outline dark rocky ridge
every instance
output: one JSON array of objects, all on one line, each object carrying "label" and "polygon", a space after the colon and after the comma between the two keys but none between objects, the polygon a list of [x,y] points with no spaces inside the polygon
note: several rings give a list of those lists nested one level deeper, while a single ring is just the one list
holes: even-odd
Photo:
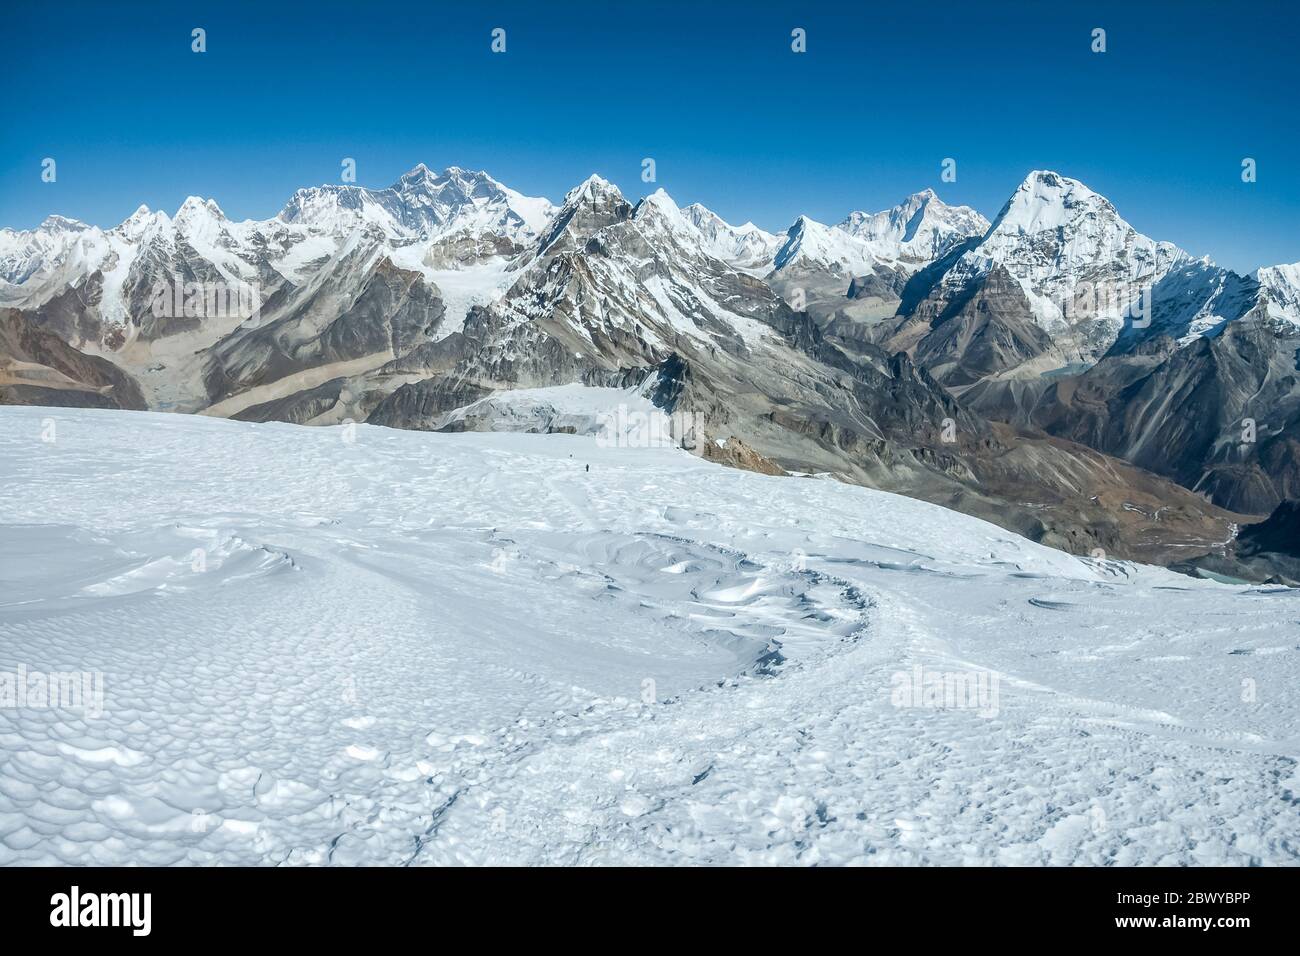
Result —
[{"label": "dark rocky ridge", "polygon": [[84,353],[70,346],[54,333],[39,328],[24,314],[11,310],[0,310],[0,404],[39,405],[143,410],[147,407],[139,386],[130,375],[106,359]]}]

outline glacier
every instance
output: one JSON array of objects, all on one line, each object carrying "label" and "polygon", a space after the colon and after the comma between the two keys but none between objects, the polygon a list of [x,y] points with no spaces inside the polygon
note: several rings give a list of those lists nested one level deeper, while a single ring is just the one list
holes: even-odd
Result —
[{"label": "glacier", "polygon": [[678,449],[603,440],[600,434],[426,433],[352,424],[314,428],[118,410],[0,407],[0,673],[100,675],[104,708],[24,705],[0,695],[0,864],[636,864],[1296,864],[1300,849],[1299,590],[1192,579],[1157,567],[1064,554],[937,505],[819,477],[773,477],[712,464]]}]

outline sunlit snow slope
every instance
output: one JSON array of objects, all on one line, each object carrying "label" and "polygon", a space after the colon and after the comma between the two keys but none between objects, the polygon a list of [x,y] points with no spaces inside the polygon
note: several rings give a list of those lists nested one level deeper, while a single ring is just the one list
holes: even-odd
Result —
[{"label": "sunlit snow slope", "polygon": [[[302,427],[130,412],[0,407],[0,670],[102,672],[104,715],[47,707],[0,706],[0,863],[1027,863],[1294,863],[1300,850],[1299,591],[1196,582],[1164,570],[1076,559],[939,507],[828,480],[768,477],[711,465],[678,450],[602,448],[593,437]],[[917,706],[898,692],[920,670],[997,677],[995,707]]]}]

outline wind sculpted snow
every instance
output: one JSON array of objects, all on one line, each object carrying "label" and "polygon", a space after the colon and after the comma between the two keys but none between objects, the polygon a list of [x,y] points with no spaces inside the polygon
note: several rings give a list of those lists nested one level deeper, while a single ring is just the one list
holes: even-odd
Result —
[{"label": "wind sculpted snow", "polygon": [[5,700],[0,682],[0,863],[326,864],[905,863],[1295,863],[1300,844],[1297,590],[1216,584],[1141,565],[1078,559],[938,506],[829,480],[776,478],[715,466],[674,448],[613,448],[587,435],[405,432],[364,425],[314,428],[119,411],[0,407],[0,673],[99,675],[103,704]]}]

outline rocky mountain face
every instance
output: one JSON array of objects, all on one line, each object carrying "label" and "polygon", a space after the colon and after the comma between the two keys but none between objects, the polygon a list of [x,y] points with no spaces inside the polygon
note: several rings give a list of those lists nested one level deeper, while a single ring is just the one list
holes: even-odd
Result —
[{"label": "rocky mountain face", "polygon": [[767,280],[788,299],[801,304],[824,329],[853,339],[862,325],[896,313],[902,290],[911,276],[963,241],[985,234],[990,224],[973,208],[946,206],[931,189],[910,196],[898,206],[873,214],[856,211],[834,226],[826,226],[807,217],[798,218],[775,253]]},{"label": "rocky mountain face", "polygon": [[275,219],[233,223],[212,200],[188,199],[173,217],[143,208],[111,231],[51,219],[30,233],[0,232],[0,304],[17,308],[79,350],[109,359],[137,381],[151,408],[236,415],[248,405],[277,400],[338,375],[354,376],[399,357],[437,332],[455,329],[474,302],[491,296],[506,277],[507,263],[533,247],[554,213],[548,200],[525,197],[485,175],[452,168],[435,175],[421,164],[384,191],[335,185],[299,191]]},{"label": "rocky mountain face", "polygon": [[904,350],[972,410],[986,417],[1068,438],[1159,473],[1233,511],[1261,516],[1297,493],[1295,456],[1297,349],[1300,326],[1295,266],[1279,266],[1244,277],[1139,234],[1123,221],[1110,203],[1075,180],[1038,171],[1023,182],[982,240],[964,245],[917,274],[904,289],[898,315],[874,327],[867,336],[888,351]]},{"label": "rocky mountain face", "polygon": [[873,214],[855,211],[836,226],[839,230],[868,244],[877,258],[883,261],[896,260],[909,265],[926,264],[941,257],[958,243],[968,238],[982,236],[991,225],[979,212],[965,206],[950,206],[942,202],[931,188],[910,196],[898,206]]},{"label": "rocky mountain face", "polygon": [[[1121,218],[1111,203],[1079,182],[1049,171],[1031,173],[1007,202],[985,236],[917,276],[906,291],[897,315],[874,334],[883,345],[911,350],[947,385],[958,391],[984,379],[1019,380],[1092,365],[1108,353],[1130,351],[1149,339],[1166,336],[1186,343],[1248,313],[1259,299],[1259,282],[1194,258],[1171,244],[1144,237]],[[950,345],[955,333],[943,327],[953,319],[969,325],[972,310],[989,312],[991,343],[981,343],[981,360],[969,364],[956,358]],[[1027,322],[1037,326],[1042,336],[1028,331]]]},{"label": "rocky mountain face", "polygon": [[1279,324],[1293,323],[1300,314],[1300,263],[1260,268],[1253,277],[1259,284],[1269,317]]},{"label": "rocky mountain face", "polygon": [[730,225],[710,210],[697,203],[683,208],[682,213],[700,234],[700,248],[709,255],[743,272],[761,277],[770,272],[776,255],[785,241],[784,237],[764,231],[750,222],[737,226]]},{"label": "rocky mountain face", "polygon": [[362,224],[373,224],[388,236],[398,238],[430,238],[462,234],[506,239],[522,245],[532,241],[549,224],[554,210],[548,200],[522,196],[483,173],[450,167],[437,175],[420,163],[386,190],[373,190],[352,185],[325,186],[299,190],[277,216],[283,222],[309,225],[331,234],[342,234]]},{"label": "rocky mountain face", "polygon": [[104,408],[142,410],[147,407],[138,386],[125,372],[108,360],[83,353],[71,347],[55,333],[39,328],[23,313],[13,310],[0,310],[0,404]]},{"label": "rocky mountain face", "polygon": [[1194,573],[1206,572],[1232,579],[1300,587],[1300,500],[1284,500],[1264,521],[1244,527],[1239,535],[1223,552],[1199,556],[1173,566],[1179,570],[1188,570]]},{"label": "rocky mountain face", "polygon": [[970,404],[998,417],[1022,421],[1115,455],[1170,478],[1229,509],[1246,514],[1267,514],[1286,498],[1300,497],[1300,376],[1295,359],[1300,352],[1300,326],[1278,326],[1260,312],[1228,324],[1217,336],[1202,336],[1182,346],[1168,337],[1150,340],[1132,352],[1108,355],[1083,374],[1038,381],[1018,395],[1016,408],[977,399]]},{"label": "rocky mountain face", "polygon": [[[111,231],[52,218],[31,232],[0,231],[0,304],[8,306],[0,339],[0,400],[48,404],[109,404],[308,424],[362,421],[399,428],[572,430],[590,427],[591,409],[572,407],[574,387],[659,409],[675,423],[671,439],[710,459],[769,472],[829,475],[946,504],[1063,549],[1164,562],[1199,554],[1222,555],[1242,517],[1204,500],[1208,492],[1229,508],[1254,509],[1256,488],[1291,468],[1271,424],[1260,431],[1258,460],[1223,459],[1215,476],[1199,483],[1135,441],[1142,415],[1110,402],[1109,381],[1067,386],[1105,368],[1122,369],[1126,390],[1175,357],[1189,395],[1198,395],[1225,360],[1214,352],[1197,364],[1196,349],[1235,348],[1251,324],[1238,314],[1198,326],[1195,318],[1252,306],[1261,335],[1286,328],[1288,274],[1239,278],[1137,235],[1096,195],[1056,174],[1032,175],[992,225],[968,208],[946,206],[929,190],[878,214],[854,213],[833,227],[801,217],[784,236],[727,223],[701,205],[680,208],[661,190],[634,204],[597,175],[571,189],[559,206],[511,191],[484,173],[416,167],[386,190],[337,185],[300,190],[273,220],[231,222],[211,200],[188,199],[173,218],[143,209]],[[1201,305],[1157,312],[1152,334],[1124,340],[1122,318],[1097,312],[1058,321],[1042,304],[1084,282],[1134,271],[1146,277],[1194,286]],[[1146,433],[1148,443],[1179,442],[1189,456],[1225,453],[1199,424]],[[1269,357],[1259,379],[1268,396],[1286,391],[1284,364]],[[1224,409],[1255,402],[1244,383]]]}]

